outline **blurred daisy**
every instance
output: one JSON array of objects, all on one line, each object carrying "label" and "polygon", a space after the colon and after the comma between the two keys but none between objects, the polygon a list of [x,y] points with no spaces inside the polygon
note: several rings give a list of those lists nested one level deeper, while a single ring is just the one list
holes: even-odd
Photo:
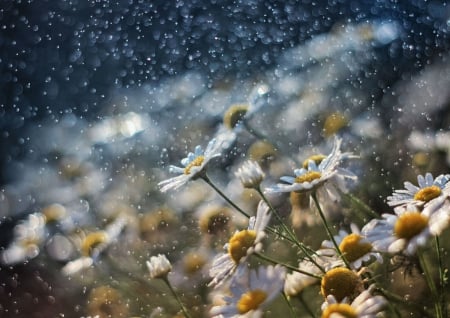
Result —
[{"label": "blurred daisy", "polygon": [[[350,153],[341,153],[340,147],[343,139],[335,137],[333,147],[331,153],[327,156],[316,156],[304,163],[302,168],[294,170],[294,176],[284,176],[279,179],[284,182],[265,189],[267,193],[286,192],[307,192],[317,189],[329,181],[332,181],[337,187],[345,189],[343,182],[346,179],[351,179],[356,180],[356,176],[351,172],[338,166],[344,161],[342,160],[353,157]],[[339,196],[335,193],[331,193],[330,191],[337,192],[330,187],[326,187],[327,192],[334,197]]]},{"label": "blurred daisy", "polygon": [[23,220],[14,227],[14,238],[12,243],[4,250],[0,253],[0,262],[7,265],[13,265],[22,262],[24,262],[35,257],[39,254],[41,246],[46,238],[49,234],[46,228],[46,224],[47,220],[45,215],[41,213],[33,213],[28,215],[27,219]]},{"label": "blurred daisy", "polygon": [[214,137],[208,144],[204,152],[201,146],[196,146],[194,152],[190,152],[187,157],[181,160],[183,167],[179,167],[171,165],[169,169],[170,172],[180,174],[178,176],[162,181],[158,185],[163,193],[166,191],[179,188],[190,180],[194,180],[201,176],[204,171],[207,164],[212,158],[220,156],[222,148],[222,142]]},{"label": "blurred daisy", "polygon": [[385,298],[381,296],[373,296],[371,291],[375,288],[373,284],[369,289],[362,292],[350,303],[345,299],[339,303],[333,295],[329,295],[326,297],[326,301],[322,306],[322,318],[344,318],[348,317],[361,318],[375,318],[379,316],[387,302]]},{"label": "blurred daisy", "polygon": [[251,188],[258,189],[261,183],[265,179],[265,175],[260,166],[257,162],[252,160],[247,160],[249,161],[244,162],[241,167],[237,170],[236,175],[240,180],[242,184],[245,188]]},{"label": "blurred daisy", "polygon": [[[353,269],[360,269],[364,263],[366,263],[375,258],[380,263],[384,262],[379,252],[373,250],[372,244],[362,236],[358,228],[355,224],[350,224],[351,232],[350,234],[343,230],[340,230],[338,235],[333,237],[338,245],[340,251]],[[331,257],[336,257],[336,264],[333,266],[342,265],[342,260],[338,257],[338,254],[332,241],[328,240],[324,240],[318,252],[319,255]]]},{"label": "blurred daisy", "polygon": [[114,221],[106,226],[104,230],[95,231],[88,234],[81,238],[79,247],[81,255],[80,257],[66,263],[61,272],[65,275],[72,275],[93,265],[97,261],[101,254],[103,252],[112,244],[117,241],[122,231],[127,224],[128,220],[125,216],[119,215]]},{"label": "blurred daisy", "polygon": [[411,255],[415,253],[418,247],[426,244],[430,236],[438,235],[448,226],[450,217],[450,202],[444,197],[440,197],[435,200],[425,207],[422,211],[414,204],[400,206],[395,209],[393,214],[383,214],[381,219],[374,219],[364,226],[361,233],[371,242],[375,250],[382,252],[395,253],[402,252],[406,254]]},{"label": "blurred daisy", "polygon": [[273,300],[280,292],[283,287],[285,274],[285,269],[278,265],[277,266],[259,267],[258,270],[246,271],[238,279],[234,280],[230,287],[231,296],[224,296],[225,304],[212,307],[210,313],[212,317],[220,317],[224,318],[233,317],[262,317],[263,313],[262,311],[263,307]]},{"label": "blurred daisy", "polygon": [[393,206],[412,204],[422,206],[436,198],[445,195],[446,191],[443,190],[450,179],[450,174],[444,175],[442,174],[434,179],[431,173],[426,173],[425,176],[419,175],[417,176],[418,183],[418,187],[409,182],[404,182],[405,189],[395,190],[392,196],[387,197],[387,201],[388,205]]},{"label": "blurred daisy", "polygon": [[[286,275],[284,286],[284,293],[288,296],[295,296],[299,294],[306,288],[312,285],[317,284],[321,281],[317,276],[323,274],[319,267],[316,264],[306,259],[301,261],[298,267],[303,273],[295,271]],[[314,256],[314,261],[320,265],[324,265],[320,257]],[[312,275],[304,274],[306,273],[310,273]]]},{"label": "blurred daisy", "polygon": [[209,285],[219,285],[235,271],[239,265],[245,261],[250,254],[260,251],[262,247],[262,240],[265,236],[264,230],[270,219],[269,207],[261,200],[257,208],[256,217],[250,217],[248,228],[245,230],[238,231],[232,236],[227,244],[225,244],[224,248],[226,252],[215,257],[210,272],[210,276],[213,278]]}]

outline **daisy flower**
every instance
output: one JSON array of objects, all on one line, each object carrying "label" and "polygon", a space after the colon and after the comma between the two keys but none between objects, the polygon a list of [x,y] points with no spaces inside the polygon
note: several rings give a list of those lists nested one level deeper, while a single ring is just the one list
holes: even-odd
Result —
[{"label": "daisy flower", "polygon": [[[351,234],[343,230],[340,230],[338,235],[333,237],[338,245],[340,251],[353,269],[357,269],[361,268],[363,264],[368,262],[374,258],[380,263],[384,262],[379,252],[373,250],[372,244],[362,236],[359,229],[355,224],[351,224]],[[331,257],[335,257],[337,263],[334,265],[342,265],[342,260],[338,259],[338,254],[332,241],[326,239],[322,244],[321,248],[318,252],[319,255]]]},{"label": "daisy flower", "polygon": [[450,179],[450,174],[444,175],[442,174],[434,179],[431,173],[426,173],[425,176],[419,175],[417,176],[418,183],[418,187],[409,182],[404,182],[405,189],[395,190],[392,196],[387,197],[387,203],[391,206],[395,206],[413,204],[420,206],[423,206],[432,200],[445,194],[444,188]]},{"label": "daisy flower", "polygon": [[219,255],[214,259],[210,271],[210,275],[213,279],[208,285],[219,285],[235,271],[239,265],[245,261],[249,255],[250,255],[261,250],[262,246],[261,242],[265,235],[264,230],[270,219],[269,207],[261,200],[257,208],[256,217],[249,218],[249,224],[246,230],[237,231],[230,239],[228,243],[224,246],[226,252]]},{"label": "daisy flower", "polygon": [[240,180],[242,184],[245,188],[249,188],[258,189],[261,183],[265,179],[265,175],[260,166],[257,162],[252,160],[247,160],[249,161],[244,162],[241,167],[237,170],[236,175]]},{"label": "daisy flower", "polygon": [[363,282],[358,273],[345,267],[336,267],[331,269],[330,269],[322,276],[321,283],[321,293],[326,299],[329,295],[333,295],[333,297],[339,301],[341,301],[344,299],[354,299],[363,289]]},{"label": "daisy flower", "polygon": [[395,214],[383,214],[381,219],[374,219],[364,226],[361,233],[371,242],[375,250],[382,252],[395,253],[403,252],[406,254],[411,255],[415,253],[418,247],[426,244],[430,236],[438,235],[448,226],[450,219],[450,203],[445,196],[436,199],[428,205],[422,210],[413,204],[399,206],[394,210]]},{"label": "daisy flower", "polygon": [[285,274],[285,269],[278,265],[277,266],[259,267],[258,270],[246,271],[243,275],[234,281],[230,287],[231,295],[224,297],[225,304],[212,307],[210,313],[211,317],[231,318],[232,317],[262,317],[262,311],[263,307],[272,301],[279,293],[283,287]]},{"label": "daisy flower", "polygon": [[333,180],[334,183],[340,188],[344,186],[343,181],[346,179],[356,179],[355,175],[349,171],[340,167],[339,166],[344,159],[354,157],[349,153],[341,153],[340,147],[343,139],[335,137],[333,147],[331,153],[327,156],[323,156],[319,155],[312,157],[304,163],[302,168],[294,170],[294,176],[284,176],[279,179],[284,182],[265,189],[267,193],[286,192],[307,192],[317,189],[329,181]]},{"label": "daisy flower", "polygon": [[172,266],[170,262],[166,257],[165,255],[161,254],[157,255],[159,256],[152,256],[149,261],[146,262],[147,267],[149,271],[151,279],[152,278],[166,278],[168,274],[172,269]]},{"label": "daisy flower", "polygon": [[187,157],[181,160],[183,167],[179,167],[171,165],[169,169],[170,172],[179,174],[178,176],[159,182],[158,185],[161,191],[165,192],[173,189],[177,189],[189,181],[194,180],[201,176],[201,174],[204,170],[208,162],[213,158],[221,155],[222,143],[219,139],[213,138],[208,144],[204,151],[200,145],[196,146],[194,152],[188,153]]},{"label": "daisy flower", "polygon": [[380,295],[375,296],[371,295],[375,285],[371,285],[368,290],[361,292],[350,304],[345,298],[342,302],[338,302],[334,296],[332,295],[327,296],[326,301],[322,306],[322,318],[344,318],[348,317],[361,318],[375,318],[382,312],[383,308],[387,303],[386,299]]}]

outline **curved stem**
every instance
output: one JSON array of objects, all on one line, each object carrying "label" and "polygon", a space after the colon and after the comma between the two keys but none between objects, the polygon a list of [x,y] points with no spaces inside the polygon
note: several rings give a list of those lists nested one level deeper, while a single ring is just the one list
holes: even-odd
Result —
[{"label": "curved stem", "polygon": [[305,255],[312,263],[324,273],[325,273],[325,271],[322,266],[321,266],[316,262],[312,256],[313,253],[314,255],[314,251],[312,251],[308,248],[301,242],[297,239],[296,235],[291,231],[283,221],[280,216],[276,209],[274,209],[274,208],[261,190],[259,186],[256,190],[261,197],[268,206],[277,219],[284,231],[288,234],[291,239],[291,240]]},{"label": "curved stem", "polygon": [[328,235],[334,246],[341,259],[342,259],[345,264],[347,268],[351,269],[351,268],[347,260],[342,253],[332,233],[331,232],[330,228],[323,212],[317,198],[316,191],[311,192],[311,196],[318,210],[324,226]]},{"label": "curved stem", "polygon": [[442,257],[441,252],[439,238],[438,236],[435,236],[435,243],[438,261],[439,275],[440,286],[439,291],[440,305],[443,315],[444,318],[448,318],[447,304],[445,294],[445,287],[447,283],[447,281],[446,274],[447,270],[444,266]]},{"label": "curved stem", "polygon": [[272,264],[276,265],[278,264],[283,266],[293,271],[298,272],[307,276],[308,276],[321,280],[322,277],[318,275],[301,270],[298,268],[288,264],[275,260],[265,255],[259,253],[255,253],[254,255]]},{"label": "curved stem", "polygon": [[170,290],[173,295],[180,306],[183,313],[186,318],[190,318],[191,317],[188,312],[178,295],[173,288],[169,281],[167,277],[161,279],[166,283]]},{"label": "curved stem", "polygon": [[248,218],[250,218],[250,215],[244,211],[239,207],[232,201],[217,187],[215,185],[209,178],[205,172],[201,177],[204,181],[214,189],[225,201],[238,211],[243,215]]},{"label": "curved stem", "polygon": [[340,191],[342,195],[343,195],[347,198],[353,203],[358,206],[362,210],[369,216],[373,218],[379,218],[379,214],[377,213],[368,206],[368,205],[352,194],[351,193],[347,193]]},{"label": "curved stem", "polygon": [[418,250],[417,254],[419,258],[420,264],[425,276],[426,281],[434,299],[434,304],[436,316],[438,318],[443,318],[443,314],[440,302],[440,297],[437,288],[427,264],[423,255],[423,251],[419,250]]}]

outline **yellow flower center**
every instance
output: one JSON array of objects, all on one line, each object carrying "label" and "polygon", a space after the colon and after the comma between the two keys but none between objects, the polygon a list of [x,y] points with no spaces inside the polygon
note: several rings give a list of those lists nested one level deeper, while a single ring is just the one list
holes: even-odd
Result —
[{"label": "yellow flower center", "polygon": [[247,255],[247,250],[254,244],[256,237],[256,232],[252,230],[242,230],[233,235],[230,239],[229,242],[228,252],[235,263],[239,263],[241,258]]},{"label": "yellow flower center", "polygon": [[252,310],[256,309],[265,301],[267,297],[267,293],[262,290],[258,289],[255,289],[243,294],[237,303],[237,309],[240,314],[244,314]]},{"label": "yellow flower center", "polygon": [[340,113],[334,113],[330,115],[325,119],[323,130],[325,138],[326,137],[333,135],[339,131],[339,130],[347,125],[349,121],[346,117],[346,116]]},{"label": "yellow flower center", "polygon": [[320,172],[316,171],[308,171],[306,173],[296,177],[295,179],[295,183],[298,183],[311,182],[316,179],[318,179],[322,176]]},{"label": "yellow flower center", "polygon": [[339,317],[352,318],[357,318],[358,316],[354,309],[348,304],[342,303],[334,303],[336,304],[331,304],[327,306],[325,310],[323,312],[321,317],[324,318],[329,318],[335,313],[339,314]]},{"label": "yellow flower center", "polygon": [[442,192],[441,188],[435,185],[434,185],[420,189],[414,196],[414,199],[426,202],[428,202],[433,199],[439,196]]},{"label": "yellow flower center", "polygon": [[102,231],[96,231],[98,232],[89,233],[84,239],[81,246],[81,252],[83,256],[90,256],[93,250],[98,246],[103,243],[106,243],[108,240],[108,235],[106,232]]},{"label": "yellow flower center", "polygon": [[407,212],[399,216],[399,217],[394,226],[394,232],[397,237],[409,240],[418,234],[425,229],[428,224],[428,218],[419,212],[414,211],[412,212]]},{"label": "yellow flower center", "polygon": [[370,252],[372,250],[372,246],[370,243],[361,241],[362,237],[357,234],[353,233],[346,236],[342,241],[339,246],[340,251],[344,254],[345,258],[350,262],[353,262]]},{"label": "yellow flower center", "polygon": [[45,217],[46,224],[47,223],[48,223],[59,220],[66,215],[66,211],[65,207],[59,204],[52,204],[44,208],[42,212]]},{"label": "yellow flower center", "polygon": [[233,105],[225,112],[223,121],[225,126],[231,129],[232,129],[240,122],[247,112],[248,110],[248,105],[244,104],[235,104],[237,105]]},{"label": "yellow flower center", "polygon": [[346,297],[351,297],[358,293],[358,289],[361,285],[361,281],[357,274],[347,268],[342,267],[338,267],[330,270],[322,277],[321,284],[321,292],[324,297],[331,295],[335,297],[338,302],[342,301]]},{"label": "yellow flower center", "polygon": [[309,161],[313,161],[316,165],[319,165],[326,157],[327,156],[320,154],[316,154],[318,155],[313,155],[308,158],[307,159],[303,161],[302,165],[305,170],[306,168],[307,170]]},{"label": "yellow flower center", "polygon": [[190,252],[185,256],[183,260],[184,270],[187,274],[193,274],[197,272],[199,270],[206,264],[206,260],[204,256],[202,254],[195,252]]},{"label": "yellow flower center", "polygon": [[184,170],[184,174],[188,175],[189,174],[190,174],[192,167],[197,166],[201,166],[205,158],[203,157],[205,156],[198,156],[187,165]]}]

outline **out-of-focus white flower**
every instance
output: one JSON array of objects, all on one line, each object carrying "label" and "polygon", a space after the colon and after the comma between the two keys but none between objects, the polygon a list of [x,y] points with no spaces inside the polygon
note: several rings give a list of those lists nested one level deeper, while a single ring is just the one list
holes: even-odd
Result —
[{"label": "out-of-focus white flower", "polygon": [[161,254],[157,255],[159,256],[152,256],[149,261],[146,262],[147,267],[149,271],[151,279],[152,278],[166,278],[168,274],[172,269],[172,266],[170,262],[166,257],[165,255]]},{"label": "out-of-focus white flower", "polygon": [[386,299],[378,295],[373,297],[372,292],[375,285],[371,285],[368,290],[362,292],[350,303],[345,299],[339,303],[333,295],[328,295],[322,307],[322,318],[343,318],[347,317],[364,318],[373,318],[378,317],[387,303]]},{"label": "out-of-focus white flower", "polygon": [[265,235],[264,231],[270,219],[269,207],[261,200],[257,209],[256,217],[251,217],[249,221],[248,229],[246,230],[237,231],[230,239],[228,243],[224,247],[227,252],[219,255],[214,258],[212,266],[210,270],[210,275],[213,279],[208,285],[219,285],[234,272],[239,265],[247,259],[247,257],[253,253],[261,250],[262,246],[261,242]]},{"label": "out-of-focus white flower", "polygon": [[2,251],[0,258],[1,263],[11,265],[26,261],[35,257],[39,254],[41,246],[48,234],[46,228],[46,218],[44,214],[40,213],[33,213],[28,215],[27,219],[23,220],[14,227],[14,235],[13,240],[9,247]]},{"label": "out-of-focus white flower", "polygon": [[285,269],[278,265],[276,266],[260,267],[256,270],[249,271],[246,269],[241,276],[234,280],[230,287],[231,295],[223,297],[226,304],[215,306],[211,309],[210,313],[212,317],[220,317],[224,318],[239,317],[262,317],[263,311],[263,307],[272,301],[280,292],[283,287],[285,275]]},{"label": "out-of-focus white flower", "polygon": [[109,246],[118,239],[120,234],[127,223],[127,218],[120,214],[114,221],[106,226],[104,230],[92,232],[83,237],[80,243],[80,251],[81,255],[80,257],[69,262],[62,268],[62,273],[65,275],[72,275],[93,265],[101,253]]},{"label": "out-of-focus white flower", "polygon": [[[319,282],[319,278],[313,276],[321,275],[322,273],[321,269],[317,265],[321,266],[323,263],[320,257],[314,255],[314,261],[318,264],[314,264],[314,263],[307,259],[301,261],[298,267],[301,272],[297,271],[293,271],[292,273],[286,275],[284,286],[284,293],[288,296],[295,296],[302,292],[306,288]],[[312,275],[305,274],[307,273]]]},{"label": "out-of-focus white flower", "polygon": [[245,188],[253,188],[257,189],[265,177],[265,175],[260,166],[257,162],[252,160],[247,160],[249,161],[244,162],[241,167],[237,170],[236,175],[240,180],[242,184]]},{"label": "out-of-focus white flower", "polygon": [[162,181],[158,184],[162,192],[165,192],[169,190],[176,189],[180,187],[189,181],[198,178],[205,168],[208,162],[213,158],[221,155],[222,145],[223,141],[213,138],[208,144],[204,152],[200,145],[196,146],[194,152],[190,152],[187,157],[181,160],[183,167],[179,167],[171,165],[169,169],[171,173],[178,173],[179,175],[175,177]]},{"label": "out-of-focus white flower", "polygon": [[381,219],[374,219],[364,226],[361,233],[371,242],[375,250],[382,252],[395,253],[403,252],[408,255],[414,254],[419,246],[423,246],[427,243],[430,236],[438,235],[448,226],[450,219],[450,203],[448,199],[444,197],[437,198],[428,205],[422,211],[414,204],[400,206],[395,209],[393,214],[383,214]]}]

